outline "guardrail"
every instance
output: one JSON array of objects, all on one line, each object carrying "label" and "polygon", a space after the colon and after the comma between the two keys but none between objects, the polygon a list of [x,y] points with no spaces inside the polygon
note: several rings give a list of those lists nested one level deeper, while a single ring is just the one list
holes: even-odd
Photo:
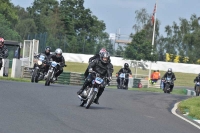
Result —
[{"label": "guardrail", "polygon": [[[84,81],[84,75],[82,73],[70,72],[63,72],[58,78],[57,82],[58,84],[73,85],[81,85],[79,86],[83,85]],[[142,88],[147,88],[149,80],[144,77],[146,76],[144,76],[140,78],[130,78],[129,81],[131,85],[128,86],[134,88],[139,88],[139,84],[143,85],[142,86]],[[31,78],[31,74],[32,68],[28,67],[23,67],[22,76],[22,78]],[[117,86],[117,77],[113,76],[112,79],[111,83],[110,81],[110,86]],[[158,81],[155,85],[151,85],[149,82],[149,87],[152,88],[160,88],[160,80],[158,80]]]}]

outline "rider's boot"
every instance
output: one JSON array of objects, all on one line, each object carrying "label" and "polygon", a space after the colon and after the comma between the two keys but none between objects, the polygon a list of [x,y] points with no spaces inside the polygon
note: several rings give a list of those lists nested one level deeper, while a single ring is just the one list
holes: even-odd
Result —
[{"label": "rider's boot", "polygon": [[100,104],[99,103],[98,101],[100,96],[97,96],[94,100],[95,105],[96,104]]}]

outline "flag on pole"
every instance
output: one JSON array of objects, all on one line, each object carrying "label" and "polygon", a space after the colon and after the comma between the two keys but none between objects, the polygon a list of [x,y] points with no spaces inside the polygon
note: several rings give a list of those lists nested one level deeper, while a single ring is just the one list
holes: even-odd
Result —
[{"label": "flag on pole", "polygon": [[155,4],[152,17],[152,24],[154,24],[154,19],[156,18],[154,18],[156,11],[156,2]]}]

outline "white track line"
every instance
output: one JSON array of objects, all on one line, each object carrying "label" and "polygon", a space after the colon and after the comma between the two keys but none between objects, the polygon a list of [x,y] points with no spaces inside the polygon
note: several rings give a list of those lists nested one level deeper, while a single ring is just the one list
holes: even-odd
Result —
[{"label": "white track line", "polygon": [[200,126],[199,126],[196,124],[192,122],[181,116],[176,113],[176,109],[178,108],[178,104],[181,102],[177,102],[174,106],[172,110],[171,111],[173,114],[187,122],[196,127],[199,129],[200,129]]}]

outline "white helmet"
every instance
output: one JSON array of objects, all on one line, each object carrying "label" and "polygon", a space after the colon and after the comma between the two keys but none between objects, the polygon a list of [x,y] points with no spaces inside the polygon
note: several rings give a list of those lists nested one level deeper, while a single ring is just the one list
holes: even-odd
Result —
[{"label": "white helmet", "polygon": [[55,50],[55,54],[57,58],[63,57],[62,56],[62,49],[58,48]]}]

